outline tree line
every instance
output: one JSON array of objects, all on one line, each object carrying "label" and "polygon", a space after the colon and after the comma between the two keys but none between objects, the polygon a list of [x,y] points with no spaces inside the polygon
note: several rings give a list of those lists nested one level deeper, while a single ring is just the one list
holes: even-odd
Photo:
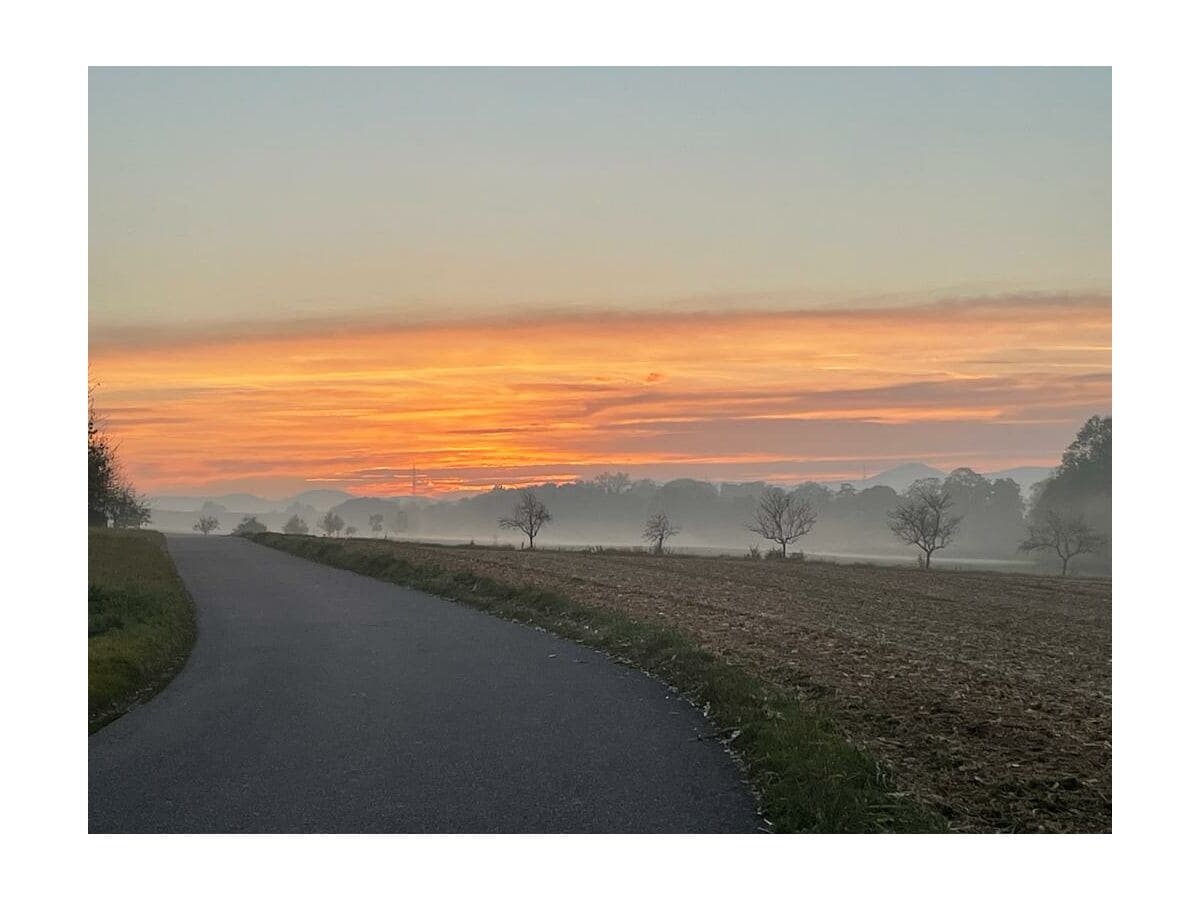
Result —
[{"label": "tree line", "polygon": [[[1050,477],[1034,487],[1028,505],[1011,479],[989,479],[968,468],[958,468],[944,478],[918,479],[902,494],[882,485],[858,491],[848,483],[837,489],[809,482],[789,490],[761,483],[717,485],[683,478],[664,484],[633,480],[626,472],[605,473],[590,481],[513,490],[501,487],[473,497],[402,511],[391,524],[382,514],[372,514],[366,524],[371,535],[387,537],[389,524],[434,536],[477,535],[487,522],[522,535],[521,547],[534,550],[542,532],[563,509],[576,537],[590,526],[639,536],[654,554],[668,552],[670,541],[686,530],[689,537],[729,543],[740,528],[775,545],[766,556],[784,558],[819,528],[823,545],[880,553],[898,543],[916,550],[921,567],[930,567],[935,555],[953,545],[960,553],[987,558],[1039,554],[1056,560],[1063,575],[1078,557],[1091,557],[1102,566],[1107,563],[1111,545],[1111,417],[1093,417],[1084,424]],[[317,529],[326,536],[356,536],[360,530],[330,510],[317,521]],[[284,533],[307,534],[311,528],[301,516],[293,514],[283,527]],[[254,516],[247,516],[234,533],[266,529]]]},{"label": "tree line", "polygon": [[[886,526],[896,540],[917,550],[922,568],[930,568],[934,554],[955,542],[962,533],[966,516],[959,509],[983,510],[983,528],[995,525],[995,510],[1020,511],[1022,537],[1009,545],[1017,552],[1056,556],[1062,576],[1076,557],[1106,555],[1111,545],[1111,417],[1094,416],[1085,423],[1050,477],[1036,486],[1027,512],[1014,483],[1004,478],[993,483],[969,469],[957,469],[944,479],[930,478],[916,480],[886,513]],[[767,485],[759,493],[752,517],[745,528],[778,546],[770,555],[787,558],[788,548],[812,531],[820,515],[820,501],[832,499],[820,485],[803,485],[790,491]],[[500,527],[523,533],[523,548],[532,550],[542,527],[553,520],[549,508],[533,489],[524,488],[510,514],[498,517]],[[667,540],[681,532],[681,527],[661,508],[646,519],[641,536],[654,553],[663,554]],[[636,487],[625,473],[606,473],[595,480],[596,489],[605,496],[621,496]],[[844,485],[838,496],[855,493]],[[1001,533],[1011,539],[1011,527]]]}]

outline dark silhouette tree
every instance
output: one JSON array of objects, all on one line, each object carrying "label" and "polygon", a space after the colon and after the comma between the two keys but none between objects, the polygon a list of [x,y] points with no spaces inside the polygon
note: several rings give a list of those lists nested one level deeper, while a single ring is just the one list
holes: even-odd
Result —
[{"label": "dark silhouette tree", "polygon": [[1061,561],[1061,576],[1066,576],[1070,560],[1079,555],[1096,553],[1106,545],[1106,538],[1092,528],[1081,515],[1066,513],[1056,510],[1045,510],[1028,527],[1028,536],[1017,548],[1023,552],[1053,551]]},{"label": "dark silhouette tree", "polygon": [[319,526],[326,536],[337,535],[341,532],[345,525],[344,520],[338,515],[328,510],[319,521]]},{"label": "dark silhouette tree", "polygon": [[219,526],[219,521],[216,517],[210,516],[201,516],[199,520],[193,525],[193,530],[201,533],[206,536],[211,532],[216,530]]},{"label": "dark silhouette tree", "polygon": [[287,534],[302,535],[306,535],[309,531],[309,527],[305,520],[297,514],[293,514],[287,521],[283,527],[283,532]]},{"label": "dark silhouette tree", "polygon": [[235,527],[232,533],[237,536],[243,536],[264,533],[268,530],[264,524],[257,520],[256,516],[249,515],[244,517],[240,523]]},{"label": "dark silhouette tree", "polygon": [[89,386],[88,406],[88,526],[108,527],[108,506],[116,481],[116,462],[110,443],[101,429],[94,403],[94,388]]},{"label": "dark silhouette tree", "polygon": [[136,493],[130,485],[121,485],[109,500],[109,516],[114,528],[138,528],[150,522],[152,517],[150,508],[143,498]]},{"label": "dark silhouette tree", "polygon": [[889,513],[889,526],[894,535],[904,543],[917,546],[923,553],[922,567],[929,569],[932,554],[948,545],[961,524],[961,517],[948,514],[954,503],[950,494],[937,479],[918,480],[909,489],[901,503]]},{"label": "dark silhouette tree", "polygon": [[90,384],[88,395],[88,525],[96,527],[139,527],[152,519],[149,505],[123,477],[114,446],[103,430],[101,420],[95,406],[95,386]]},{"label": "dark silhouette tree", "polygon": [[780,556],[786,558],[788,545],[810,532],[815,523],[817,516],[814,506],[810,500],[796,492],[789,493],[778,487],[768,487],[761,493],[754,521],[746,526],[749,530],[780,545]]},{"label": "dark silhouette tree", "polygon": [[1112,416],[1103,417],[1096,415],[1089,418],[1081,428],[1076,437],[1063,454],[1060,467],[1065,473],[1092,469],[1100,473],[1111,472],[1112,460]]},{"label": "dark silhouette tree", "polygon": [[1065,450],[1060,463],[1051,477],[1035,486],[1031,518],[1032,522],[1043,522],[1048,511],[1055,510],[1061,512],[1067,510],[1079,515],[1102,536],[1111,536],[1112,466],[1112,417],[1091,416],[1081,427],[1075,439]]},{"label": "dark silhouette tree", "polygon": [[642,537],[653,546],[654,554],[662,555],[664,542],[671,537],[679,534],[679,529],[673,526],[668,516],[661,512],[653,515],[647,520]]},{"label": "dark silhouette tree", "polygon": [[512,516],[498,518],[499,527],[519,530],[528,537],[529,544],[528,549],[533,550],[536,536],[544,525],[553,519],[547,508],[531,489],[523,489],[520,493],[520,499],[514,508]]}]

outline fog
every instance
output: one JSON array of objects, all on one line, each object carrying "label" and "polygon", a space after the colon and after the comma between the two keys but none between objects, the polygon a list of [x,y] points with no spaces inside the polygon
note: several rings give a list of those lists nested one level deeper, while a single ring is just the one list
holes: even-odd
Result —
[{"label": "fog", "polygon": [[[935,557],[941,565],[1030,568],[1042,565],[1041,557],[1018,551],[1033,511],[1043,494],[1063,491],[1061,470],[1044,470],[1044,480],[1028,483],[1038,470],[1021,470],[1028,480],[1023,486],[1011,477],[988,477],[963,467],[941,477],[926,466],[907,466],[859,483],[781,485],[785,490],[807,503],[817,516],[811,530],[788,548],[812,557],[899,564],[915,562],[919,553],[896,538],[888,518],[914,484],[933,485],[950,498],[952,513],[962,519],[951,543]],[[661,483],[610,472],[587,482],[547,483],[531,489],[553,516],[536,537],[539,548],[612,549],[646,547],[642,534],[649,516],[664,512],[678,532],[666,542],[667,552],[748,555],[755,549],[764,554],[775,545],[747,528],[768,485],[764,482],[733,483],[678,479]],[[275,501],[244,494],[210,498],[154,497],[151,527],[166,531],[189,532],[202,514],[218,519],[217,533],[228,533],[251,514],[270,531],[280,531],[295,516],[314,534],[322,534],[320,519],[331,511],[354,536],[522,547],[525,535],[499,526],[499,519],[511,515],[522,494],[519,489],[500,487],[469,497],[439,500],[416,497],[357,497],[337,491],[316,491]],[[1105,534],[1111,533],[1110,489],[1085,491],[1089,520]],[[1081,571],[1104,572],[1111,566],[1108,553],[1078,563]]]}]

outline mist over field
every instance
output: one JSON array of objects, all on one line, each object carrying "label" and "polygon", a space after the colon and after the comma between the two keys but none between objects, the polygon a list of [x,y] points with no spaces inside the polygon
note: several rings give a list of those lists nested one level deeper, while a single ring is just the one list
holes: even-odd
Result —
[{"label": "mist over field", "polygon": [[[1111,467],[1111,420],[1091,420],[1057,469],[1029,467],[985,476],[963,467],[946,474],[923,464],[905,464],[860,481],[833,484],[813,482],[784,486],[788,493],[809,503],[817,518],[811,528],[794,546],[804,554],[901,563],[917,558],[912,549],[897,540],[890,516],[915,487],[933,485],[946,495],[960,526],[938,560],[964,564],[1034,567],[1051,561],[1019,549],[1031,521],[1052,506],[1080,511],[1101,534],[1111,534],[1111,471],[1105,479],[1104,466]],[[589,480],[538,485],[530,489],[552,515],[538,536],[539,546],[602,549],[645,547],[643,530],[651,516],[666,515],[675,530],[663,548],[667,552],[741,554],[770,551],[772,542],[749,530],[768,482],[716,483],[684,478],[662,483],[613,471]],[[200,515],[216,518],[218,531],[230,531],[251,515],[268,530],[281,531],[297,519],[311,533],[321,533],[321,519],[329,513],[341,519],[340,532],[363,538],[465,542],[497,546],[524,546],[524,536],[499,525],[520,499],[522,489],[499,487],[475,495],[441,500],[417,496],[359,497],[337,490],[314,490],[274,501],[246,493],[211,497],[162,496],[151,499],[152,526],[168,531],[191,531]],[[1075,561],[1076,570],[1097,573],[1107,571],[1112,555],[1106,550]]]}]

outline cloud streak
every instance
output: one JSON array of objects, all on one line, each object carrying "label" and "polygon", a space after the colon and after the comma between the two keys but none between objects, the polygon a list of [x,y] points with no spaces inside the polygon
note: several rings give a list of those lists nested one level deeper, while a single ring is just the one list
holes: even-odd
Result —
[{"label": "cloud streak", "polygon": [[93,334],[90,366],[132,476],[143,490],[172,491],[203,484],[299,479],[341,482],[379,495],[406,490],[403,474],[415,462],[426,474],[432,491],[624,466],[662,478],[708,466],[725,478],[756,477],[765,470],[833,477],[858,473],[862,461],[912,458],[981,467],[1053,462],[1081,419],[1111,406],[1111,304],[1108,297],[1027,295],[874,309],[631,314],[563,313],[404,325],[380,319],[290,324],[235,334],[218,328],[189,336],[163,332]]}]

